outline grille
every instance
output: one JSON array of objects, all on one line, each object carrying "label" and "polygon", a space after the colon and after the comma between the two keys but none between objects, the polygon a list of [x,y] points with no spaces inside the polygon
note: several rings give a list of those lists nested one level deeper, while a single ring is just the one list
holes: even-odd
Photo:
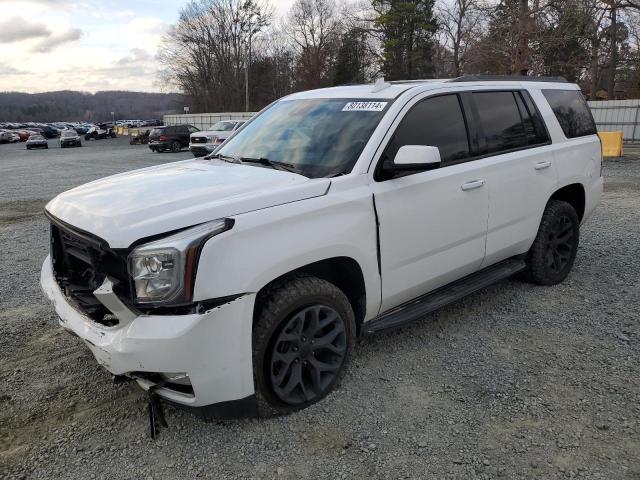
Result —
[{"label": "grille", "polygon": [[198,143],[205,144],[207,141],[206,137],[192,137],[191,139],[191,143]]},{"label": "grille", "polygon": [[112,326],[118,323],[117,318],[97,300],[93,293],[103,282],[107,275],[115,280],[114,292],[122,299],[129,298],[130,288],[125,258],[107,247],[103,241],[79,234],[63,227],[51,223],[51,252],[55,279],[63,292],[70,299],[85,313],[97,322],[107,326]]}]

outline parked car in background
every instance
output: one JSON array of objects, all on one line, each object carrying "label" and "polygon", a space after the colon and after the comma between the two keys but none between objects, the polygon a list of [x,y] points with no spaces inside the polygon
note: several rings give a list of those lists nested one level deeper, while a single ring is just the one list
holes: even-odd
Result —
[{"label": "parked car in background", "polygon": [[48,141],[42,135],[38,134],[32,134],[26,142],[26,146],[27,150],[38,148],[43,148],[48,149]]},{"label": "parked car in background", "polygon": [[16,141],[16,134],[9,130],[0,130],[0,143],[12,143]]},{"label": "parked car in background", "polygon": [[60,146],[61,148],[72,147],[82,147],[81,138],[78,133],[74,130],[65,130],[61,132],[59,140]]},{"label": "parked car in background", "polygon": [[89,140],[93,139],[96,140],[110,138],[116,138],[116,134],[114,126],[112,123],[101,123],[90,127],[85,136],[85,140]]},{"label": "parked car in background", "polygon": [[26,142],[29,138],[34,132],[29,131],[24,129],[19,129],[21,130],[14,130],[14,131],[19,137],[19,141],[22,142]]},{"label": "parked car in background", "polygon": [[245,121],[233,120],[225,120],[216,123],[206,130],[191,134],[190,139],[189,149],[195,157],[202,157],[212,152],[245,123]]},{"label": "parked car in background", "polygon": [[36,128],[40,130],[42,135],[46,138],[49,139],[57,138],[60,134],[59,130],[49,125],[43,124],[36,124]]},{"label": "parked car in background", "polygon": [[186,125],[179,125],[160,127],[155,128],[150,132],[149,139],[149,147],[152,151],[156,152],[171,151],[176,153],[189,146],[190,138],[191,134],[199,131],[195,126]]}]

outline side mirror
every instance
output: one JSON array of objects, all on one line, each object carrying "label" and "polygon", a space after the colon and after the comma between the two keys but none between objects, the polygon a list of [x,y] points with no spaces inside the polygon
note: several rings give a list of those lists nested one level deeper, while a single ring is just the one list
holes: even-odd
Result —
[{"label": "side mirror", "polygon": [[402,170],[427,170],[439,167],[441,163],[439,148],[434,146],[414,145],[405,145],[399,149],[393,161],[395,169]]}]

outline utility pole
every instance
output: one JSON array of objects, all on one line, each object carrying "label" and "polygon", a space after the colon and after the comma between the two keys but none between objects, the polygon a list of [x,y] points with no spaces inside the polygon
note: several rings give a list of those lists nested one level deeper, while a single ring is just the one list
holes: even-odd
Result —
[{"label": "utility pole", "polygon": [[610,32],[611,32],[610,39],[611,47],[609,68],[608,95],[609,99],[611,100],[615,99],[616,75],[618,60],[618,37],[617,32],[618,28],[617,15],[617,9],[618,7],[615,0],[610,1],[611,16],[610,14],[611,21]]}]

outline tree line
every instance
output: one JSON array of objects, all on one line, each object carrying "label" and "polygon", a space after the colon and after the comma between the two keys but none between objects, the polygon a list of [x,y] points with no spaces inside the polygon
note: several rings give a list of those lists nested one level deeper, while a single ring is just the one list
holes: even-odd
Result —
[{"label": "tree line", "polygon": [[181,112],[184,104],[182,95],[174,93],[155,93],[120,91],[101,91],[94,93],[72,91],[56,91],[43,93],[0,92],[0,121],[22,122],[83,121],[90,122],[111,121],[113,112],[116,119],[161,119],[164,113]]},{"label": "tree line", "polygon": [[640,98],[640,0],[396,0],[356,0],[340,4],[335,0],[295,0],[284,18],[276,18],[268,0],[193,0],[182,9],[178,21],[164,37],[159,54],[162,81],[182,91],[193,112],[257,110],[284,95],[300,90],[371,81],[381,76],[389,80],[454,77],[469,74],[534,75],[562,76],[580,85],[590,99]]}]

